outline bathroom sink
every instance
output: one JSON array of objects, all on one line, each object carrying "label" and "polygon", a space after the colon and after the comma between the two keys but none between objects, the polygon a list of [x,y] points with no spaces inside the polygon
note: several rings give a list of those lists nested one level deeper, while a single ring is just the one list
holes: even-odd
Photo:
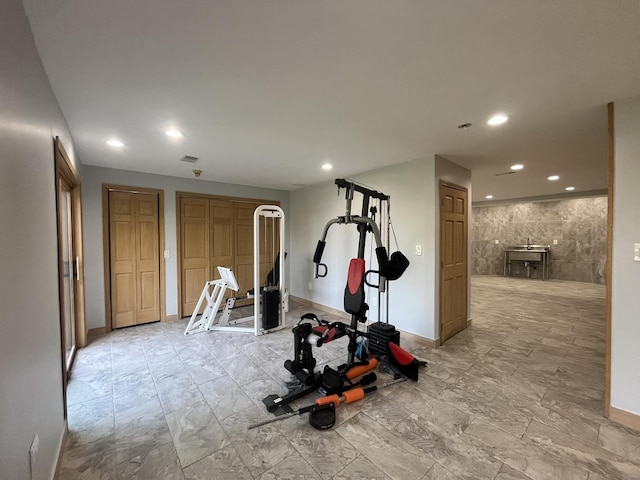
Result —
[{"label": "bathroom sink", "polygon": [[509,261],[515,260],[520,261],[530,261],[537,262],[542,261],[542,257],[546,252],[546,250],[537,249],[525,250],[517,249],[519,250],[513,249],[515,250],[508,250]]},{"label": "bathroom sink", "polygon": [[511,262],[514,261],[525,262],[525,266],[527,267],[527,276],[530,276],[531,262],[541,262],[543,267],[543,280],[548,274],[548,255],[550,251],[550,245],[525,244],[523,245],[512,245],[505,248],[505,276],[510,275],[511,269]]},{"label": "bathroom sink", "polygon": [[521,261],[542,262],[545,254],[549,251],[550,247],[547,245],[528,245],[514,245],[506,247],[505,251],[507,252],[508,257],[508,261]]}]

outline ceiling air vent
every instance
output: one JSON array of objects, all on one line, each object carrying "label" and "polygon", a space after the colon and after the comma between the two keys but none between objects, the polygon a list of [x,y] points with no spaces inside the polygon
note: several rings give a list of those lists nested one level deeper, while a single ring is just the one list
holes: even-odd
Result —
[{"label": "ceiling air vent", "polygon": [[495,174],[495,176],[501,176],[514,174],[518,173],[515,171],[510,171],[506,172],[500,173]]},{"label": "ceiling air vent", "polygon": [[198,157],[186,155],[180,159],[181,162],[194,163],[198,161],[199,157]]}]

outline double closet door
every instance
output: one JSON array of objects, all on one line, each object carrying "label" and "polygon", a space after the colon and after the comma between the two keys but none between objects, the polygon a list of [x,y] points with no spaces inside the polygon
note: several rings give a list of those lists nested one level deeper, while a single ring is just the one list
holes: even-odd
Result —
[{"label": "double closet door", "polygon": [[[179,235],[179,312],[180,316],[187,316],[192,314],[206,282],[219,278],[217,266],[232,268],[241,290],[227,293],[239,298],[236,302],[237,306],[250,304],[253,300],[245,299],[248,291],[253,288],[254,245],[253,241],[254,225],[253,215],[256,208],[261,205],[274,204],[273,201],[197,195],[178,192],[177,196]],[[279,243],[279,235],[276,221],[263,218],[260,222],[259,246],[260,250],[260,274],[262,285],[268,273],[273,267]]]},{"label": "double closet door", "polygon": [[155,192],[128,191],[111,189],[108,192],[109,224],[110,311],[111,315],[111,328],[119,328],[161,320],[161,282],[159,194]]}]

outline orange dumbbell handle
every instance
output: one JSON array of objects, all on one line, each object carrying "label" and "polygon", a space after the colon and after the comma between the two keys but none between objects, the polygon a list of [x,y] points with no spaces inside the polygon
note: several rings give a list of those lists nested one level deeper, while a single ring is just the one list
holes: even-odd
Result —
[{"label": "orange dumbbell handle", "polygon": [[359,376],[370,371],[378,367],[379,362],[376,358],[372,358],[368,360],[368,365],[360,365],[353,367],[346,372],[346,376],[349,380],[353,380]]},{"label": "orange dumbbell handle", "polygon": [[358,388],[351,389],[344,392],[342,398],[344,403],[347,404],[360,400],[365,397],[365,392],[363,388],[358,387]]},{"label": "orange dumbbell handle", "polygon": [[332,395],[321,397],[316,400],[316,405],[324,405],[332,403],[337,407],[341,402],[347,404],[355,402],[364,398],[365,394],[365,390],[359,387],[345,391],[342,396]]},{"label": "orange dumbbell handle", "polygon": [[316,405],[325,405],[331,403],[333,403],[337,407],[340,403],[340,398],[338,395],[334,394],[335,395],[331,395],[318,398],[315,402]]},{"label": "orange dumbbell handle", "polygon": [[347,404],[363,399],[366,394],[377,390],[406,380],[406,376],[397,380],[377,386],[368,387],[365,389],[359,387],[343,392],[342,398],[335,394],[319,398],[315,402],[315,404],[304,407],[298,410],[252,425],[247,428],[252,429],[275,422],[280,421],[295,415],[300,415],[309,412],[316,406],[326,405],[332,403],[337,407],[341,401]]}]

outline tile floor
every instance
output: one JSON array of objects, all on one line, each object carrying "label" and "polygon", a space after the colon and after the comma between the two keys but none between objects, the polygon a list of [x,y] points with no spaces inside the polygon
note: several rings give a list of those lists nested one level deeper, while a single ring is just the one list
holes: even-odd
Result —
[{"label": "tile floor", "polygon": [[[426,348],[415,337],[401,336],[402,345],[430,363],[417,382],[404,382],[387,388],[356,403],[338,407],[338,426],[322,433],[311,428],[304,417],[295,417],[249,431],[247,426],[270,417],[260,400],[268,394],[284,392],[281,382],[288,377],[282,361],[291,357],[292,337],[289,329],[257,338],[250,334],[211,332],[183,337],[186,320],[129,328],[96,338],[78,356],[68,392],[68,436],[59,479],[284,479],[454,480],[458,479],[535,480],[574,480],[640,479],[640,434],[603,419],[605,287],[589,284],[494,277],[472,278],[472,326],[437,349]],[[341,363],[346,357],[343,339],[314,350],[320,362]],[[309,308],[292,304],[290,323]]]}]

